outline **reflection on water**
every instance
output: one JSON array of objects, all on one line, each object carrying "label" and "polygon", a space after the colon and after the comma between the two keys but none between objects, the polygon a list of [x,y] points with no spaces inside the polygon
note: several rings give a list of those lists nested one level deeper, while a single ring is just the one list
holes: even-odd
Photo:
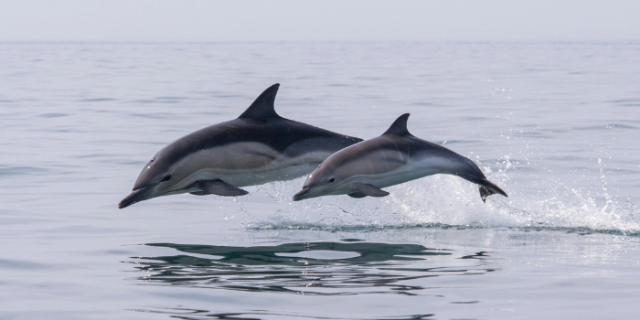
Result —
[{"label": "reflection on water", "polygon": [[[144,284],[178,286],[182,288],[232,290],[236,292],[269,294],[278,293],[325,297],[336,296],[351,296],[369,294],[391,294],[395,296],[422,296],[428,299],[442,299],[446,298],[428,278],[443,276],[484,274],[496,270],[489,267],[487,261],[491,259],[485,251],[470,255],[456,255],[452,250],[428,248],[418,244],[396,244],[365,242],[355,239],[345,239],[340,242],[312,242],[288,243],[272,246],[241,247],[189,244],[157,243],[144,244],[148,246],[178,250],[178,254],[161,256],[133,257],[136,270],[144,272],[144,276],[134,278]],[[158,313],[181,319],[278,319],[291,317],[317,319],[342,319],[341,317],[313,314],[287,313],[280,310],[247,309],[241,310],[221,310],[211,311],[200,308],[181,307],[152,307],[134,310],[138,312]],[[384,317],[384,319],[428,319],[434,315],[428,313]],[[457,303],[478,303],[462,301]]]},{"label": "reflection on water", "polygon": [[374,317],[351,318],[343,317],[336,317],[318,316],[296,313],[277,313],[260,310],[256,310],[251,312],[237,313],[216,313],[205,310],[180,308],[174,308],[170,309],[150,310],[133,310],[139,312],[163,314],[170,315],[172,318],[188,320],[224,319],[231,320],[249,320],[272,319],[284,319],[297,318],[335,320],[414,320],[433,319],[434,314],[423,314],[396,316],[386,316],[382,318]]},{"label": "reflection on water", "polygon": [[[136,268],[146,273],[136,279],[158,284],[167,284],[191,287],[214,288],[243,291],[289,293],[309,295],[335,295],[388,294],[417,295],[426,288],[419,285],[411,285],[412,280],[438,276],[445,274],[476,274],[494,271],[493,269],[484,269],[479,266],[445,266],[426,263],[431,257],[448,256],[453,253],[449,250],[427,248],[421,245],[356,242],[313,242],[309,243],[289,243],[273,246],[240,247],[185,244],[157,243],[145,244],[149,246],[177,249],[181,254],[150,257],[135,257]],[[477,258],[481,259],[487,256],[481,251],[478,255],[461,257],[461,259]]]}]

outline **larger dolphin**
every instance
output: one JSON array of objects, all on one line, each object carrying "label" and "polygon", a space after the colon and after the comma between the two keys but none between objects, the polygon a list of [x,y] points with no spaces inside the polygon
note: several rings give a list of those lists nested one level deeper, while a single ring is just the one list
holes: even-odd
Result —
[{"label": "larger dolphin", "polygon": [[409,133],[407,127],[408,113],[399,117],[383,135],[345,148],[330,156],[315,169],[308,177],[303,186],[302,190],[293,197],[294,201],[327,195],[337,195],[346,194],[355,198],[360,198],[368,196],[377,197],[386,197],[389,193],[381,189],[426,176],[440,173],[456,175],[478,185],[482,200],[486,201],[487,196],[495,194],[507,195],[501,188],[488,180],[473,161],[439,145],[418,138]]},{"label": "larger dolphin", "polygon": [[280,84],[275,84],[264,91],[239,118],[201,129],[177,140],[159,151],[145,166],[134,185],[132,193],[118,204],[121,209],[141,201],[157,197],[188,192],[195,195],[241,196],[249,193],[239,187],[256,185],[278,180],[288,180],[307,174],[332,153],[362,140],[280,117],[274,110],[274,100]]}]

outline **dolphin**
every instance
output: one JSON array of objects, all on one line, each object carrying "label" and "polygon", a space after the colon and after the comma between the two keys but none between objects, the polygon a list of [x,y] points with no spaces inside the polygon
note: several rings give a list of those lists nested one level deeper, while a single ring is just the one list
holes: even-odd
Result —
[{"label": "dolphin", "polygon": [[346,194],[354,198],[373,197],[383,197],[390,194],[381,189],[423,177],[440,173],[456,175],[473,183],[478,184],[481,198],[485,203],[488,196],[496,193],[507,197],[506,193],[495,184],[489,181],[474,162],[444,147],[418,138],[409,133],[407,128],[408,112],[399,117],[384,134],[378,137],[358,143],[338,151],[326,159],[312,172],[308,176],[301,191],[294,195],[293,200],[295,201],[327,195],[341,195]]},{"label": "dolphin", "polygon": [[249,193],[240,187],[262,184],[273,181],[293,179],[307,174],[330,155],[339,150],[363,140],[358,138],[336,133],[306,124],[282,118],[275,112],[274,103],[279,84],[275,84],[268,88],[236,119],[210,126],[194,132],[177,140],[160,150],[145,166],[134,184],[132,193],[119,202],[119,209],[125,208],[135,203],[157,197],[185,193],[196,195],[240,196]]}]

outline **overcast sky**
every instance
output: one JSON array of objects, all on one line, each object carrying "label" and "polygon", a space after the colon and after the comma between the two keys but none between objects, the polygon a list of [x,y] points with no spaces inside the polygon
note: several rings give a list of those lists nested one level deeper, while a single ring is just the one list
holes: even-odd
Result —
[{"label": "overcast sky", "polygon": [[350,0],[335,1],[295,0],[258,1],[236,0],[231,1],[169,0],[0,0],[0,41],[180,41],[386,41],[390,40],[409,41],[640,41],[640,1],[538,0],[518,1],[482,0],[400,1]]}]

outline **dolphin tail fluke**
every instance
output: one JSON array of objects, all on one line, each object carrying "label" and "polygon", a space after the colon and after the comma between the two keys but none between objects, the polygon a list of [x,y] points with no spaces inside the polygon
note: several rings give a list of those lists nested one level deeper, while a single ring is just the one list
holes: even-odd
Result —
[{"label": "dolphin tail fluke", "polygon": [[491,181],[485,179],[485,180],[480,181],[478,182],[479,186],[479,191],[483,202],[486,202],[487,197],[494,194],[499,194],[508,197],[507,193]]}]

